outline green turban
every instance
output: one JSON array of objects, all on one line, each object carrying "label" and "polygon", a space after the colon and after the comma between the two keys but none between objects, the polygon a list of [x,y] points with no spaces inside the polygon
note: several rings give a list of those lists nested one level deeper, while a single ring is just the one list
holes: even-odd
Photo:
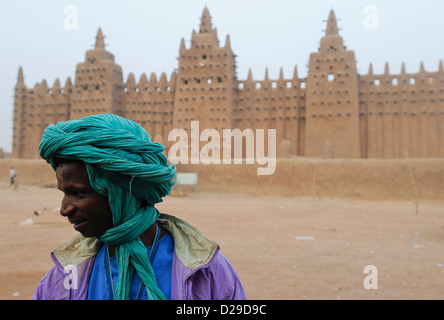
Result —
[{"label": "green turban", "polygon": [[129,299],[131,283],[135,271],[140,276],[146,288],[149,299],[166,299],[158,287],[153,269],[147,255],[146,249],[139,236],[158,219],[159,213],[153,206],[162,201],[162,197],[168,195],[174,182],[175,167],[167,163],[167,159],[163,152],[166,147],[152,142],[146,131],[138,124],[130,120],[111,114],[100,114],[86,117],[81,119],[62,122],[47,127],[39,144],[40,156],[44,159],[56,170],[55,162],[57,158],[79,160],[85,163],[91,186],[100,194],[108,198],[113,217],[113,227],[97,238],[105,243],[116,245],[116,256],[119,274],[115,296],[115,299]]}]

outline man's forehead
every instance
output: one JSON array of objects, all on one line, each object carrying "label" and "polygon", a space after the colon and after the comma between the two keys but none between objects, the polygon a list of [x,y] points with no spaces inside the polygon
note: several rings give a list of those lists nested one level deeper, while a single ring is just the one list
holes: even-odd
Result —
[{"label": "man's forehead", "polygon": [[77,182],[87,182],[89,181],[86,169],[83,163],[79,162],[71,162],[67,163],[62,163],[57,166],[56,171],[56,176],[59,182],[64,182],[68,181]]}]

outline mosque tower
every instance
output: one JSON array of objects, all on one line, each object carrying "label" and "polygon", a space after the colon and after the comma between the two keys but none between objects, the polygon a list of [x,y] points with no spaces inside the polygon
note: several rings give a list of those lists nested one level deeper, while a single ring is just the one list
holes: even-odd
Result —
[{"label": "mosque tower", "polygon": [[23,119],[26,112],[26,87],[24,81],[23,70],[20,65],[18,73],[17,82],[14,91],[15,94],[14,99],[14,104],[13,127],[13,149],[12,158],[23,158],[23,151],[25,132],[24,133],[25,127]]},{"label": "mosque tower", "polygon": [[122,87],[123,79],[121,67],[114,62],[114,55],[105,49],[104,37],[100,27],[98,30],[94,49],[87,51],[84,62],[77,64],[73,99],[71,105],[69,119],[78,119],[92,114],[107,113],[113,113],[121,116],[124,112],[122,104]]},{"label": "mosque tower", "polygon": [[305,156],[321,156],[326,145],[331,148],[336,158],[361,158],[359,119],[359,87],[355,56],[353,51],[347,50],[339,33],[336,18],[333,10],[331,10],[328,19],[325,35],[321,40],[319,51],[310,55],[307,84],[306,127]]},{"label": "mosque tower", "polygon": [[235,56],[231,48],[229,35],[226,36],[225,46],[221,47],[217,36],[217,29],[212,26],[209,10],[206,6],[202,13],[199,29],[197,33],[193,30],[189,48],[186,47],[184,38],[181,41],[179,55],[179,63],[176,86],[173,119],[173,128],[185,129],[189,134],[191,121],[199,121],[199,131],[212,128],[217,130],[222,137],[222,129],[232,127],[232,114],[235,101],[235,93],[233,89],[236,83]]}]

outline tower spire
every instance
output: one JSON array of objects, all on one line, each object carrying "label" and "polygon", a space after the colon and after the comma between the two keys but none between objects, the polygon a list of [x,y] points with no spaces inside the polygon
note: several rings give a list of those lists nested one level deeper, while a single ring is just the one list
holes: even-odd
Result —
[{"label": "tower spire", "polygon": [[268,70],[268,66],[266,69],[265,67],[265,79],[263,80],[268,81],[269,79]]},{"label": "tower spire", "polygon": [[387,61],[385,64],[384,73],[385,75],[389,75],[389,64]]},{"label": "tower spire", "polygon": [[96,38],[95,47],[95,49],[105,49],[104,37],[102,31],[100,27],[99,27]]},{"label": "tower spire", "polygon": [[336,35],[340,34],[338,32],[337,22],[334,11],[332,10],[331,10],[327,21],[326,36],[332,35]]},{"label": "tower spire", "polygon": [[404,74],[402,75],[406,74],[406,69],[405,64],[406,63],[402,62],[401,70],[401,74]]},{"label": "tower spire", "polygon": [[227,33],[225,45],[225,48],[230,49],[231,49],[231,44],[230,37]]},{"label": "tower spire", "polygon": [[205,5],[205,7],[202,13],[200,26],[199,33],[207,33],[211,31],[212,30],[211,17],[208,9]]},{"label": "tower spire", "polygon": [[283,69],[284,68],[280,67],[279,78],[279,80],[283,80],[284,78]]},{"label": "tower spire", "polygon": [[298,70],[297,65],[295,65],[293,75],[293,79],[297,79],[298,77]]},{"label": "tower spire", "polygon": [[185,52],[186,48],[185,45],[185,41],[183,37],[181,40],[179,52],[181,53]]},{"label": "tower spire", "polygon": [[252,71],[250,67],[249,69],[247,79],[247,81],[252,81]]},{"label": "tower spire", "polygon": [[17,84],[19,84],[23,85],[24,83],[24,79],[22,66],[20,66],[18,72],[17,80]]}]

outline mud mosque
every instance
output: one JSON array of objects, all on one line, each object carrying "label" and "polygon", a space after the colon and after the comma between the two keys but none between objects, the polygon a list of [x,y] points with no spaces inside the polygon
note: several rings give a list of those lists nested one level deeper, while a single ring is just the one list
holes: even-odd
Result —
[{"label": "mud mosque", "polygon": [[288,153],[295,156],[318,157],[353,158],[444,158],[444,69],[440,60],[437,72],[426,72],[422,63],[418,73],[406,74],[404,63],[400,74],[391,74],[387,64],[383,74],[374,74],[371,65],[366,75],[357,74],[355,54],[344,46],[333,10],[329,13],[325,34],[316,53],[310,53],[308,76],[300,79],[296,67],[292,78],[284,79],[282,69],[278,79],[269,79],[267,70],[263,80],[253,79],[250,70],[247,79],[237,79],[235,55],[230,46],[230,35],[226,37],[224,46],[220,46],[216,29],[212,25],[208,8],[204,8],[198,31],[192,31],[191,45],[187,47],[183,38],[179,46],[178,67],[171,75],[142,74],[137,81],[131,72],[124,82],[122,67],[115,63],[114,55],[106,50],[102,30],[98,30],[94,49],[86,52],[85,60],[77,65],[74,79],[68,78],[63,84],[57,79],[51,87],[44,80],[30,88],[25,85],[23,71],[20,66],[15,91],[13,122],[13,158],[38,158],[38,144],[44,130],[48,124],[100,113],[113,113],[137,121],[148,131],[155,141],[170,146],[174,143],[167,140],[168,134],[174,127],[189,131],[191,121],[199,120],[200,128],[213,128],[221,132],[225,128],[276,129],[277,147],[286,146]]}]

